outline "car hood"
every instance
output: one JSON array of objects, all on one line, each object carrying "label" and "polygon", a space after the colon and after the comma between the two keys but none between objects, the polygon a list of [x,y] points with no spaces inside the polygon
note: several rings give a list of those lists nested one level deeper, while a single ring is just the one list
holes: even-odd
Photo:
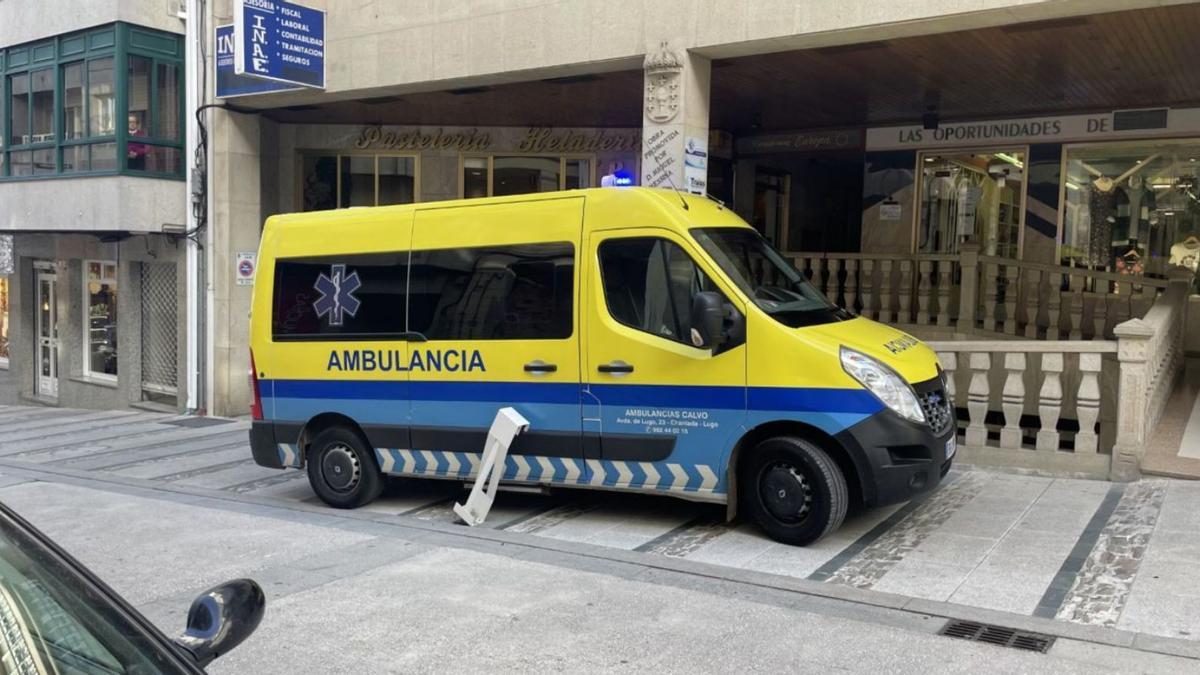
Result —
[{"label": "car hood", "polygon": [[889,366],[910,383],[922,382],[938,376],[938,364],[936,354],[920,340],[896,328],[861,317],[850,320],[796,329],[827,344],[844,346],[872,357]]}]

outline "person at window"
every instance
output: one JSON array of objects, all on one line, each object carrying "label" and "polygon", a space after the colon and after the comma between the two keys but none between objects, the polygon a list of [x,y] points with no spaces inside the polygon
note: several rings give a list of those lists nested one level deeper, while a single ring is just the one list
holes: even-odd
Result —
[{"label": "person at window", "polygon": [[[148,150],[147,145],[143,143],[135,143],[131,142],[127,144],[127,156],[128,168],[132,170],[146,170],[146,158]],[[128,135],[131,137],[144,137],[147,135],[146,130],[142,127],[140,116],[135,113],[128,114]]]}]

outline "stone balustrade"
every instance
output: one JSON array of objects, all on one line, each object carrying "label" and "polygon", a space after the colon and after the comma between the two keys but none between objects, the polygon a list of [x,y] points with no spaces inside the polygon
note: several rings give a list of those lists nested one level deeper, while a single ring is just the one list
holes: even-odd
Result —
[{"label": "stone balustrade", "polygon": [[865,317],[902,326],[940,327],[959,335],[999,335],[1035,339],[1112,339],[1114,326],[1129,318],[1143,316],[1168,284],[1168,279],[1137,278],[1100,270],[1026,262],[980,254],[978,245],[963,243],[958,254],[789,253],[794,263],[833,302]]},{"label": "stone balustrade", "polygon": [[1146,442],[1159,419],[1182,363],[1185,313],[1191,275],[1173,278],[1143,318],[1128,319],[1114,327],[1115,340],[1051,340],[935,341],[927,343],[936,352],[948,379],[948,394],[959,410],[959,424],[964,460],[974,463],[1010,466],[1126,481],[1137,477]]}]

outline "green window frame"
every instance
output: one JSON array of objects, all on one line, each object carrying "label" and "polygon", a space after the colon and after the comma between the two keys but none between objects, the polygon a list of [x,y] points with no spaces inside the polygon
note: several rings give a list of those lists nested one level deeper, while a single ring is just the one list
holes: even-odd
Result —
[{"label": "green window frame", "polygon": [[[96,175],[137,175],[179,180],[184,179],[185,88],[183,36],[119,22],[87,30],[0,49],[0,182]],[[33,84],[46,82],[46,72],[52,81],[51,127],[34,134]],[[14,138],[12,81],[27,93],[17,123],[21,138]],[[138,128],[131,128],[131,112],[138,118]]]}]

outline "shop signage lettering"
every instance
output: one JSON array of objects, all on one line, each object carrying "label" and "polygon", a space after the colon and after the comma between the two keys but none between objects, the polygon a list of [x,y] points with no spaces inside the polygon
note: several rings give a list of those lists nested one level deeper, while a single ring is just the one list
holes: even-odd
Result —
[{"label": "shop signage lettering", "polygon": [[463,152],[485,151],[491,149],[492,141],[490,134],[473,129],[463,132],[446,132],[440,128],[432,132],[418,130],[408,131],[392,131],[379,126],[368,126],[361,131],[354,145],[358,149],[377,148],[393,150],[453,150]]},{"label": "shop signage lettering", "polygon": [[[1200,133],[1200,108],[1178,108],[1169,110],[1127,111],[1024,119],[942,124],[938,129],[924,129],[921,125],[867,129],[866,150],[880,150],[966,146],[978,144],[1060,142],[1146,138]],[[1130,118],[1130,113],[1146,113],[1136,120],[1148,119],[1155,123],[1123,124],[1116,123]]]},{"label": "shop signage lettering", "polygon": [[677,162],[677,157],[672,154],[672,143],[680,138],[680,131],[676,129],[659,129],[645,140],[643,156],[644,174],[643,184],[650,187],[670,187],[672,169]]},{"label": "shop signage lettering", "polygon": [[550,127],[534,127],[529,129],[526,137],[517,145],[520,152],[593,152],[602,151],[627,152],[636,150],[640,141],[640,133],[636,132],[612,133],[604,131],[589,132],[567,131],[556,132]]},{"label": "shop signage lettering", "polygon": [[859,129],[771,134],[741,138],[737,143],[739,152],[747,154],[779,152],[816,152],[832,150],[845,150],[861,148],[863,141],[863,131]]},{"label": "shop signage lettering", "polygon": [[1046,120],[1044,121],[1026,121],[949,125],[932,130],[920,128],[903,128],[898,131],[898,142],[904,144],[919,144],[929,141],[935,142],[989,140],[1009,140],[1019,138],[1050,137],[1059,135],[1062,130],[1061,120]]}]

